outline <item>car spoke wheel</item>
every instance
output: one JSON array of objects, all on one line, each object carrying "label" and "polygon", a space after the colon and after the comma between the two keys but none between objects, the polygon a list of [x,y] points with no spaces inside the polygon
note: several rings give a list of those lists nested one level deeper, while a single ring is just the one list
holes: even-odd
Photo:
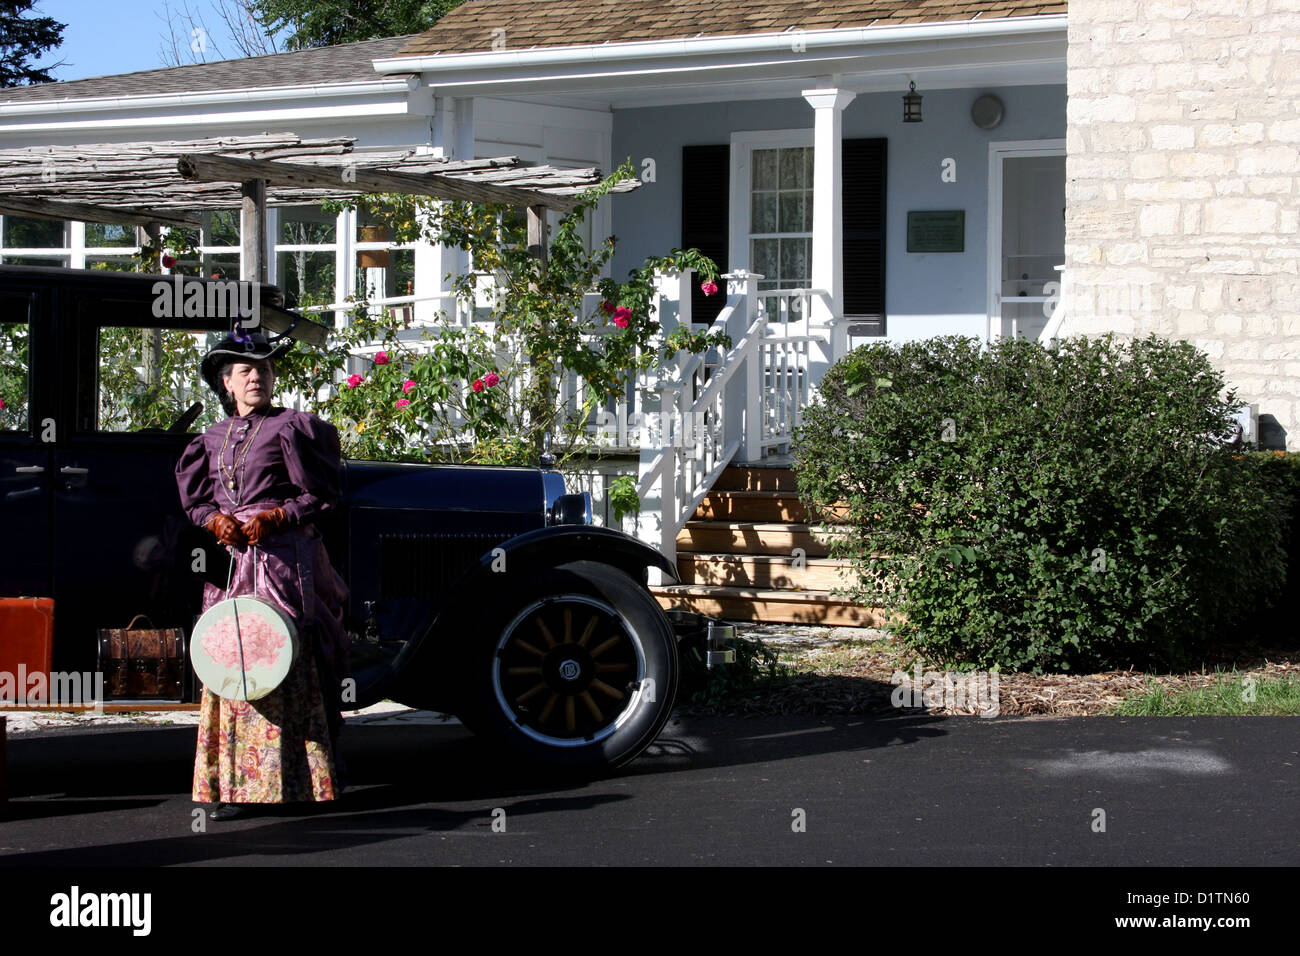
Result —
[{"label": "car spoke wheel", "polygon": [[645,659],[629,633],[631,626],[607,603],[584,595],[568,594],[538,600],[525,608],[502,633],[495,656],[494,689],[503,712],[527,735],[552,746],[572,746],[607,738],[634,711],[645,677]]},{"label": "car spoke wheel", "polygon": [[668,717],[676,691],[678,662],[672,628],[651,596],[622,572],[593,562],[578,562],[540,574],[506,612],[501,613],[474,669],[484,681],[476,692],[472,725],[540,762],[570,766],[615,767],[636,757],[654,738]]}]

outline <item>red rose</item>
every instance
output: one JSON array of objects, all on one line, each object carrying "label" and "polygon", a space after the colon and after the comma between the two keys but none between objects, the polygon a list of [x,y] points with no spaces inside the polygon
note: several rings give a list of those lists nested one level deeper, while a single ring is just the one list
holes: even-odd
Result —
[{"label": "red rose", "polygon": [[476,379],[472,384],[473,391],[477,393],[482,392],[485,386],[483,379]]},{"label": "red rose", "polygon": [[612,314],[615,310],[615,305],[607,300],[602,302],[602,310],[607,314]]},{"label": "red rose", "polygon": [[161,260],[164,268],[173,268],[177,263],[177,259],[171,254],[164,253]]}]

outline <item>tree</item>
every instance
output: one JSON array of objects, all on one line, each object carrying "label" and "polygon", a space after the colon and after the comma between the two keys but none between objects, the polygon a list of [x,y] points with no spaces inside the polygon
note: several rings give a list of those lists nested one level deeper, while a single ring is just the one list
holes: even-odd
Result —
[{"label": "tree", "polygon": [[293,50],[411,34],[426,30],[446,14],[461,4],[465,0],[247,0],[258,12],[259,21],[268,34],[277,35],[286,28],[292,31],[285,40],[286,48]]},{"label": "tree", "polygon": [[62,33],[66,26],[49,17],[26,18],[22,16],[34,6],[35,0],[0,0],[0,86],[5,88],[38,83],[54,82],[54,77],[48,72],[49,68],[40,68],[28,65],[26,60],[62,43]]},{"label": "tree", "polygon": [[168,30],[160,51],[161,60],[169,66],[175,66],[241,57],[258,56],[283,52],[274,35],[264,30],[259,21],[259,15],[252,0],[210,0],[211,11],[225,26],[224,32],[234,46],[233,51],[223,50],[212,30],[208,27],[203,11],[184,0],[174,13],[168,0],[163,0],[163,12],[156,14],[166,25]]},{"label": "tree", "polygon": [[[465,0],[210,0],[207,14],[190,0],[182,0],[174,13],[169,0],[164,0],[162,13],[157,14],[168,27],[160,51],[163,62],[173,66],[239,57],[248,57],[422,32]],[[209,16],[221,22],[233,50],[224,50],[206,21]]]}]

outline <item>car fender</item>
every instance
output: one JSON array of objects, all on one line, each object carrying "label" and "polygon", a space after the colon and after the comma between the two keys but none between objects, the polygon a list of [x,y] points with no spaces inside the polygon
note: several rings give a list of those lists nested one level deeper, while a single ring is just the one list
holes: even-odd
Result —
[{"label": "car fender", "polygon": [[675,567],[660,551],[622,532],[594,526],[568,525],[537,529],[504,541],[483,555],[457,581],[450,591],[457,597],[438,608],[428,629],[406,647],[395,663],[395,681],[390,695],[408,704],[436,709],[453,703],[456,667],[447,667],[473,639],[475,621],[483,616],[483,606],[513,591],[512,581],[525,580],[544,570],[577,561],[590,561],[616,568],[644,586],[646,569],[656,566],[671,582],[678,580]]}]

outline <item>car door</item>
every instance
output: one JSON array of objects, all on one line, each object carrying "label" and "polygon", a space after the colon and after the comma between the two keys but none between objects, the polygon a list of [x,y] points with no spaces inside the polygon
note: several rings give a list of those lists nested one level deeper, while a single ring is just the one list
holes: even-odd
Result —
[{"label": "car door", "polygon": [[[55,446],[52,479],[53,529],[56,548],[52,569],[56,607],[56,657],[73,670],[93,667],[98,629],[125,626],[137,615],[144,614],[154,627],[182,627],[188,632],[199,607],[203,578],[220,576],[213,564],[222,560],[209,535],[192,525],[182,512],[173,469],[186,446],[219,409],[199,376],[198,361],[212,332],[220,334],[221,323],[199,319],[154,318],[146,284],[139,294],[81,286],[62,289],[61,311],[67,316],[65,348],[75,361],[76,377],[65,382],[60,398],[71,427]],[[196,401],[204,406],[203,413],[188,430],[170,430]]]},{"label": "car door", "polygon": [[52,597],[51,564],[51,496],[52,440],[56,426],[47,394],[52,372],[40,364],[53,358],[48,295],[36,285],[0,276],[0,528],[4,529],[5,547],[0,548],[0,597]]}]

